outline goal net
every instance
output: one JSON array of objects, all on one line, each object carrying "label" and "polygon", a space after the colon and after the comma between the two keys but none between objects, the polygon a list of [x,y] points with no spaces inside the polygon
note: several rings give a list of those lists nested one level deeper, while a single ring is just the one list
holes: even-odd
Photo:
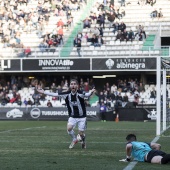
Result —
[{"label": "goal net", "polygon": [[[168,58],[162,57],[160,63],[161,63],[160,67],[160,74],[161,75],[157,74],[157,85],[158,85],[157,90],[157,95],[158,99],[157,104],[157,135],[159,135],[166,131],[170,126],[170,59]],[[160,83],[160,89],[159,86],[159,81]],[[159,68],[157,68],[157,72],[159,69]],[[160,80],[158,77],[158,76],[160,76]],[[160,116],[159,114],[160,112]]]}]

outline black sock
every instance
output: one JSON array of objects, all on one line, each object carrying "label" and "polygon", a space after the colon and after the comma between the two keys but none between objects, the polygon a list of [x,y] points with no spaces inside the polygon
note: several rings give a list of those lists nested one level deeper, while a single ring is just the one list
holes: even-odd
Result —
[{"label": "black sock", "polygon": [[85,135],[81,135],[82,141],[85,142]]},{"label": "black sock", "polygon": [[166,154],[166,156],[165,154],[161,160],[161,164],[168,164],[166,163],[170,162],[170,154]]}]

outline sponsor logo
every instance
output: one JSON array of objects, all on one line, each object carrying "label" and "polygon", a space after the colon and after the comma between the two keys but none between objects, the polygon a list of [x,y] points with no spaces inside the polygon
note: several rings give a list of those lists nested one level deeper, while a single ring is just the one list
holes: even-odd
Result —
[{"label": "sponsor logo", "polygon": [[49,116],[53,116],[57,115],[61,116],[66,115],[68,116],[68,111],[42,111],[42,115]]},{"label": "sponsor logo", "polygon": [[33,108],[30,112],[31,117],[35,119],[39,118],[41,114],[41,113],[40,109],[36,108]]},{"label": "sponsor logo", "polygon": [[18,118],[19,116],[19,118],[23,116],[23,111],[21,111],[18,109],[12,109],[12,110],[7,112],[6,115],[7,118],[13,117],[14,118]]},{"label": "sponsor logo", "polygon": [[68,59],[68,60],[54,59],[39,59],[39,66],[73,66],[74,62],[73,61]]},{"label": "sponsor logo", "polygon": [[140,69],[144,69],[146,66],[145,67],[145,62],[146,62],[144,58],[136,58],[138,59],[130,58],[128,59],[126,58],[122,59],[116,59],[116,63],[117,62],[116,68],[121,69],[136,69],[136,70]]},{"label": "sponsor logo", "polygon": [[157,116],[156,111],[154,108],[151,112],[150,110],[150,114],[146,115],[149,117],[147,118],[151,118],[151,120],[156,120]]},{"label": "sponsor logo", "polygon": [[0,60],[0,70],[3,71],[4,69],[11,68],[11,61],[9,60]]},{"label": "sponsor logo", "polygon": [[108,59],[105,63],[108,68],[108,69],[112,69],[113,65],[114,65],[114,61],[112,59]]},{"label": "sponsor logo", "polygon": [[[42,116],[58,116],[56,115],[61,116],[68,116],[68,111],[42,111]],[[96,116],[97,115],[97,111],[87,111],[87,115],[90,116]]]},{"label": "sponsor logo", "polygon": [[97,115],[97,111],[87,111],[87,115],[92,116],[96,116]]}]

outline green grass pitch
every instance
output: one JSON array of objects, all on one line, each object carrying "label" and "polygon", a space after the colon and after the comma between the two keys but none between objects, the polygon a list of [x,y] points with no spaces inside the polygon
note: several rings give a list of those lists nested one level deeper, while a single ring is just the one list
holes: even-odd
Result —
[{"label": "green grass pitch", "polygon": [[[149,142],[153,140],[155,136],[156,124],[155,122],[104,122],[95,122],[89,121],[86,133],[87,141],[87,149],[83,150],[82,151],[80,143],[76,144],[75,149],[68,149],[71,139],[66,130],[67,121],[0,121],[0,170],[123,170],[129,163],[119,162],[119,159],[125,158],[125,145],[126,143],[125,138],[128,133],[136,133],[138,140]],[[146,163],[138,163],[132,170],[158,170],[162,169],[166,170],[170,170],[170,164],[164,165],[157,165]],[[170,153],[170,133],[166,132],[158,141],[162,146],[162,150]]]}]

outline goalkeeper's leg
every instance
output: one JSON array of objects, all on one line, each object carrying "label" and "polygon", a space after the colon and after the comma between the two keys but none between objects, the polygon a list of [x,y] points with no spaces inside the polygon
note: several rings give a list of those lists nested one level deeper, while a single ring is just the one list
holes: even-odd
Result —
[{"label": "goalkeeper's leg", "polygon": [[170,154],[166,154],[166,156],[165,154],[161,160],[161,164],[168,164],[166,163],[170,162]]}]

